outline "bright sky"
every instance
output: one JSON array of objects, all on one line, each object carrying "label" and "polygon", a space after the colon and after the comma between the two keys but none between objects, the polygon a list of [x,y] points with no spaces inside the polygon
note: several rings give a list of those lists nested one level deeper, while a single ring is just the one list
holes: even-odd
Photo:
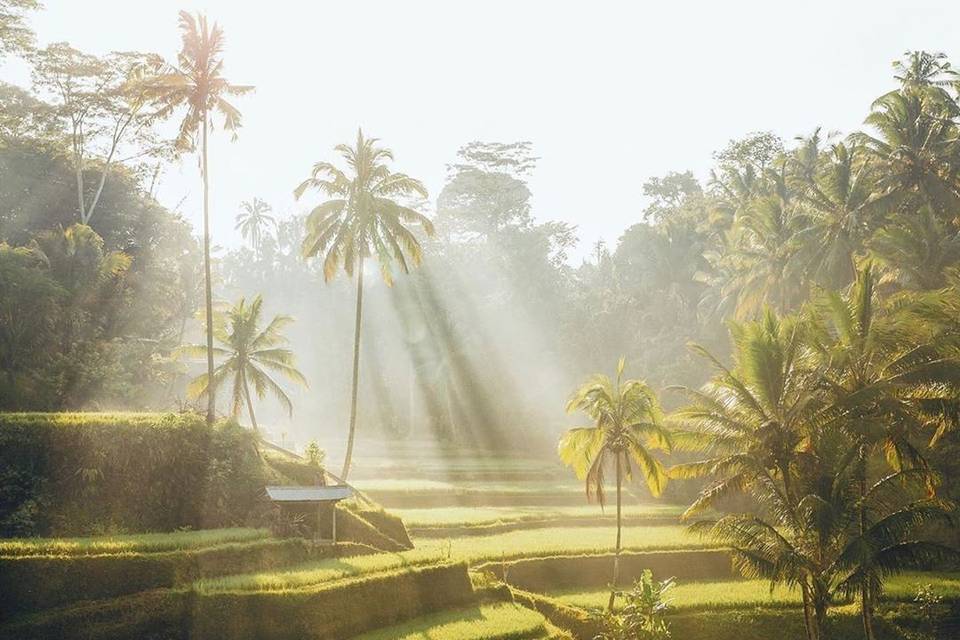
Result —
[{"label": "bright sky", "polygon": [[[845,0],[794,2],[703,1],[617,2],[396,0],[238,2],[234,0],[45,0],[46,8],[32,20],[41,44],[62,40],[93,53],[122,50],[156,51],[171,59],[178,49],[177,10],[203,10],[226,29],[226,76],[235,83],[256,85],[257,93],[239,100],[245,123],[236,144],[220,134],[212,147],[211,168],[215,242],[232,246],[240,241],[232,223],[240,202],[258,195],[283,214],[298,208],[290,193],[317,159],[331,159],[334,144],[352,140],[359,125],[395,151],[397,168],[424,180],[435,198],[458,147],[471,140],[531,140],[541,160],[531,184],[537,218],[564,220],[579,226],[579,259],[599,237],[612,244],[645,206],[639,190],[646,178],[685,168],[705,177],[713,151],[749,131],[770,130],[789,138],[819,126],[847,131],[859,126],[873,99],[892,86],[890,62],[906,49],[921,48],[957,54],[960,2]],[[181,212],[199,223],[199,178],[194,157],[166,171],[159,199],[172,208],[186,196]],[[0,79],[24,84],[29,80],[23,64],[11,63],[0,69]]]}]

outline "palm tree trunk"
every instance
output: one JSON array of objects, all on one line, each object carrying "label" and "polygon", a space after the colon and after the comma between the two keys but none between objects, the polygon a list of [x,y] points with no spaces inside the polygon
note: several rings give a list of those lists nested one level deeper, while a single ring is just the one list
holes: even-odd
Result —
[{"label": "palm tree trunk", "polygon": [[202,166],[203,198],[204,246],[205,298],[208,385],[207,386],[207,407],[206,420],[208,424],[213,424],[215,417],[215,399],[213,346],[212,289],[210,255],[210,235],[209,212],[207,157],[208,137],[207,126],[207,115],[205,111],[202,120]]},{"label": "palm tree trunk", "polygon": [[451,398],[450,385],[449,377],[443,383],[446,409],[447,413],[450,437],[451,442],[457,442],[457,430],[454,418],[453,406]]},{"label": "palm tree trunk", "polygon": [[815,619],[816,640],[826,640],[827,636],[826,631],[826,619],[829,597],[825,592],[823,588],[814,585],[814,594],[813,599]]},{"label": "palm tree trunk", "polygon": [[805,582],[801,584],[802,590],[803,607],[805,627],[807,640],[816,640],[813,625],[810,591],[806,583]]},{"label": "palm tree trunk", "polygon": [[359,360],[362,312],[363,282],[363,260],[361,257],[358,261],[358,276],[355,323],[352,384],[351,411],[347,447],[343,469],[340,475],[346,481],[351,465],[356,425],[359,372]]},{"label": "palm tree trunk", "polygon": [[[859,532],[862,537],[866,529],[866,515],[863,500],[867,491],[866,464],[866,454],[865,447],[861,444],[858,454],[859,458],[858,470],[859,478],[859,491],[860,503],[858,516],[859,520]],[[875,640],[875,635],[873,625],[873,610],[872,593],[869,584],[865,582],[861,589],[861,610],[862,622],[866,640]]]},{"label": "palm tree trunk", "polygon": [[259,430],[255,415],[251,396],[246,375],[242,375],[243,389],[247,403],[248,413],[250,418],[253,431],[259,436]]},{"label": "palm tree trunk", "polygon": [[617,513],[616,517],[617,525],[617,531],[614,564],[613,577],[608,605],[608,610],[613,612],[615,597],[618,585],[619,571],[619,559],[621,548],[622,521],[621,517],[622,511],[622,470],[621,455],[618,451],[616,455],[616,501]]}]

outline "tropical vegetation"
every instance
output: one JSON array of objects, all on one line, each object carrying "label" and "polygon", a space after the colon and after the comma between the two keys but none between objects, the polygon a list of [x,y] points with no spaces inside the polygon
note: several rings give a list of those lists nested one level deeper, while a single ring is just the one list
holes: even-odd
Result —
[{"label": "tropical vegetation", "polygon": [[328,162],[322,161],[315,164],[309,177],[294,190],[295,196],[300,199],[308,190],[317,190],[331,198],[312,209],[306,220],[306,235],[302,242],[301,253],[306,258],[322,256],[324,280],[330,281],[341,266],[348,277],[357,274],[356,308],[354,326],[352,386],[348,440],[341,477],[347,479],[350,469],[356,429],[361,325],[362,318],[364,260],[369,257],[376,257],[384,280],[388,285],[393,283],[392,266],[395,262],[405,274],[422,261],[421,241],[410,227],[420,227],[427,236],[433,235],[433,224],[425,215],[404,204],[404,200],[416,196],[426,198],[427,191],[420,181],[389,169],[388,162],[393,160],[392,150],[377,146],[378,139],[364,137],[362,130],[358,130],[355,146],[339,145],[335,149],[347,164],[349,174]]}]

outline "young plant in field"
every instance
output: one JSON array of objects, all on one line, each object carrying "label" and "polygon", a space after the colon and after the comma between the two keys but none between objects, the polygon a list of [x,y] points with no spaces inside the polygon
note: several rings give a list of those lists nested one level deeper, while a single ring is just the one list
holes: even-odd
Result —
[{"label": "young plant in field", "polygon": [[669,606],[665,597],[675,584],[673,577],[660,581],[655,580],[651,571],[648,569],[643,571],[640,577],[634,584],[632,589],[621,594],[627,603],[619,613],[609,611],[601,615],[600,619],[603,630],[593,640],[667,640],[672,637],[666,617]]},{"label": "young plant in field", "polygon": [[667,481],[667,473],[661,462],[650,452],[655,449],[669,450],[671,446],[670,436],[663,423],[663,415],[655,394],[645,382],[633,379],[623,380],[625,361],[621,358],[618,364],[616,381],[599,374],[586,381],[572,396],[567,406],[567,412],[583,411],[595,424],[591,426],[571,429],[560,440],[558,451],[563,462],[573,468],[579,479],[584,480],[588,502],[597,499],[602,508],[605,503],[604,481],[607,468],[613,465],[615,476],[617,516],[617,530],[613,577],[609,608],[613,609],[618,579],[622,532],[622,481],[632,479],[636,466],[654,496],[660,496]]}]

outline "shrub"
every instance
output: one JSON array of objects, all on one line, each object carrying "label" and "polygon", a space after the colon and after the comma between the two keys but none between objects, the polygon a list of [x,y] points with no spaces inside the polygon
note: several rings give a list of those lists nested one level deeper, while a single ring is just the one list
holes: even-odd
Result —
[{"label": "shrub", "polygon": [[253,434],[229,420],[210,427],[196,414],[80,413],[28,413],[0,415],[0,536],[55,535],[77,535],[115,531],[168,531],[182,527],[204,528],[245,524],[254,516],[269,476],[254,450]]}]

